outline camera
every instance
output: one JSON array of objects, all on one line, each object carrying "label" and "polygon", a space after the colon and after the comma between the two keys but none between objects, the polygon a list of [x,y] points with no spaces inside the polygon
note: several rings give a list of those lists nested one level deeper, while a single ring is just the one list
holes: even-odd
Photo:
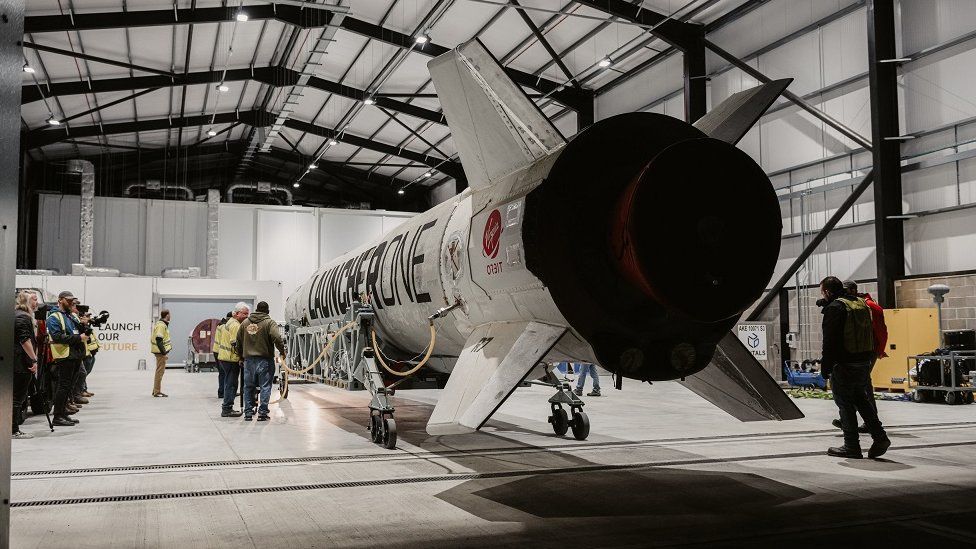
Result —
[{"label": "camera", "polygon": [[89,316],[89,325],[96,328],[100,328],[108,321],[110,314],[106,311],[100,311],[97,315],[93,316],[88,305],[78,305],[77,308],[80,316]]}]

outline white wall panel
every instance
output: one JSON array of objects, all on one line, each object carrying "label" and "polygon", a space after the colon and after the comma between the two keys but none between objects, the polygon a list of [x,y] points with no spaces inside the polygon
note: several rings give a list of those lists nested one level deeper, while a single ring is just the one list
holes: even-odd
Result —
[{"label": "white wall panel", "polygon": [[80,259],[80,196],[40,194],[39,199],[38,217],[37,268],[55,269],[62,273],[71,273],[71,263],[77,263]]},{"label": "white wall panel", "polygon": [[261,209],[257,211],[256,256],[256,279],[261,280],[274,280],[282,282],[282,291],[287,295],[314,273],[317,268],[317,254],[318,250],[317,233],[317,223],[314,210],[301,211],[289,210],[267,210]]},{"label": "white wall panel", "polygon": [[958,197],[956,182],[956,169],[954,164],[944,164],[929,168],[905,172],[902,176],[903,198],[906,205],[905,212],[918,212],[949,207],[957,205]]},{"label": "white wall panel", "polygon": [[976,29],[976,3],[971,0],[900,0],[902,46],[904,53],[912,53],[945,42]]},{"label": "white wall panel", "polygon": [[324,265],[333,259],[383,234],[383,218],[379,216],[358,216],[334,212],[322,211],[320,219],[320,263]]},{"label": "white wall panel", "polygon": [[225,278],[254,279],[255,238],[256,212],[254,207],[245,205],[221,204],[219,208],[218,241],[218,277]]},{"label": "white wall panel", "polygon": [[861,8],[845,16],[822,27],[819,32],[821,41],[823,86],[831,85],[857,75],[863,74],[868,71],[868,56],[866,32],[867,24],[865,8]]},{"label": "white wall panel", "polygon": [[905,221],[906,261],[906,275],[949,272],[976,269],[976,217],[971,209],[942,213]]},{"label": "white wall panel", "polygon": [[[976,116],[976,102],[973,97],[976,86],[976,49],[965,49],[958,51],[961,47],[957,47],[906,66],[902,79],[903,88],[902,101],[905,117],[905,131],[910,132],[923,131]],[[965,48],[973,48],[973,43],[964,44]]]},{"label": "white wall panel", "polygon": [[641,110],[657,98],[662,97],[681,87],[683,78],[682,59],[680,55],[672,55],[656,65],[640,73],[623,84],[616,87],[604,94],[598,95],[595,102],[596,120],[605,119],[617,114]]},{"label": "white wall panel", "polygon": [[206,275],[207,217],[204,203],[161,200],[151,200],[147,202],[146,231],[146,249],[145,272],[140,274],[156,275],[166,268],[200,267],[202,273]]},{"label": "white wall panel", "polygon": [[125,273],[145,273],[147,213],[146,201],[118,198],[97,198],[94,204],[94,266],[116,268]]}]

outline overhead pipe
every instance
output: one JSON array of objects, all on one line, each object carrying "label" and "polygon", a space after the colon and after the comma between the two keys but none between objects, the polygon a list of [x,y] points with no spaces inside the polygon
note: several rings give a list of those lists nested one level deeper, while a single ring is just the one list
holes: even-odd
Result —
[{"label": "overhead pipe", "polygon": [[281,186],[273,186],[268,183],[267,187],[259,183],[240,183],[231,185],[226,191],[227,202],[232,203],[234,202],[233,195],[236,190],[245,189],[252,189],[256,192],[266,192],[270,193],[277,192],[282,193],[285,197],[285,205],[291,206],[293,202],[293,196],[290,190]]},{"label": "overhead pipe", "polygon": [[[172,189],[185,193],[185,199],[190,201],[195,200],[195,195],[192,189],[186,186],[178,185],[161,185],[158,190],[160,191],[164,191]],[[150,190],[148,184],[144,183],[137,183],[135,184],[131,184],[126,187],[125,192],[126,196],[130,196],[135,189],[145,189]]]}]

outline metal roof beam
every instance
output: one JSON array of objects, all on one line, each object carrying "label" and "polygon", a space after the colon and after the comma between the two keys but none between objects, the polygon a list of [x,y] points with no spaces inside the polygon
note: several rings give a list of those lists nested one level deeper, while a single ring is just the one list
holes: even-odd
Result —
[{"label": "metal roof beam", "polygon": [[[176,75],[164,75],[99,79],[87,81],[56,82],[44,84],[50,96],[61,96],[91,93],[103,93],[161,87],[241,81],[252,79],[270,86],[288,86],[298,81],[297,71],[281,67],[263,67],[252,70],[247,68],[222,71],[202,71]],[[442,113],[376,94],[373,98],[377,106],[442,125],[446,125],[446,119]],[[312,77],[309,81],[308,86],[319,90],[362,102],[368,95],[365,91],[318,77]],[[22,88],[22,105],[43,99],[43,91],[33,84]]]},{"label": "metal roof beam", "polygon": [[233,22],[240,11],[246,13],[249,21],[273,20],[303,28],[320,28],[328,25],[336,13],[348,13],[348,8],[320,5],[303,8],[287,5],[262,4],[242,6],[240,10],[236,6],[220,7],[127,11],[84,13],[72,13],[61,15],[37,15],[24,17],[24,34],[142,27]]},{"label": "metal roof beam", "polygon": [[624,0],[575,0],[579,4],[631,22],[649,26],[652,33],[668,43],[682,51],[694,50],[698,45],[703,34],[702,25],[698,24],[685,22],[643,7],[639,3],[635,4]]}]

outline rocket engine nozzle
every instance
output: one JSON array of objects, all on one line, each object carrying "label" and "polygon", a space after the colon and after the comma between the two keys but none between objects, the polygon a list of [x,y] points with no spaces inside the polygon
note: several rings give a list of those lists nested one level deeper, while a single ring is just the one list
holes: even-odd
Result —
[{"label": "rocket engine nozzle", "polygon": [[666,148],[647,163],[621,194],[616,206],[609,237],[610,250],[622,275],[649,298],[698,322],[716,322],[741,313],[762,293],[778,253],[780,229],[778,204],[762,171],[744,152],[722,141],[703,138],[681,141]]}]

